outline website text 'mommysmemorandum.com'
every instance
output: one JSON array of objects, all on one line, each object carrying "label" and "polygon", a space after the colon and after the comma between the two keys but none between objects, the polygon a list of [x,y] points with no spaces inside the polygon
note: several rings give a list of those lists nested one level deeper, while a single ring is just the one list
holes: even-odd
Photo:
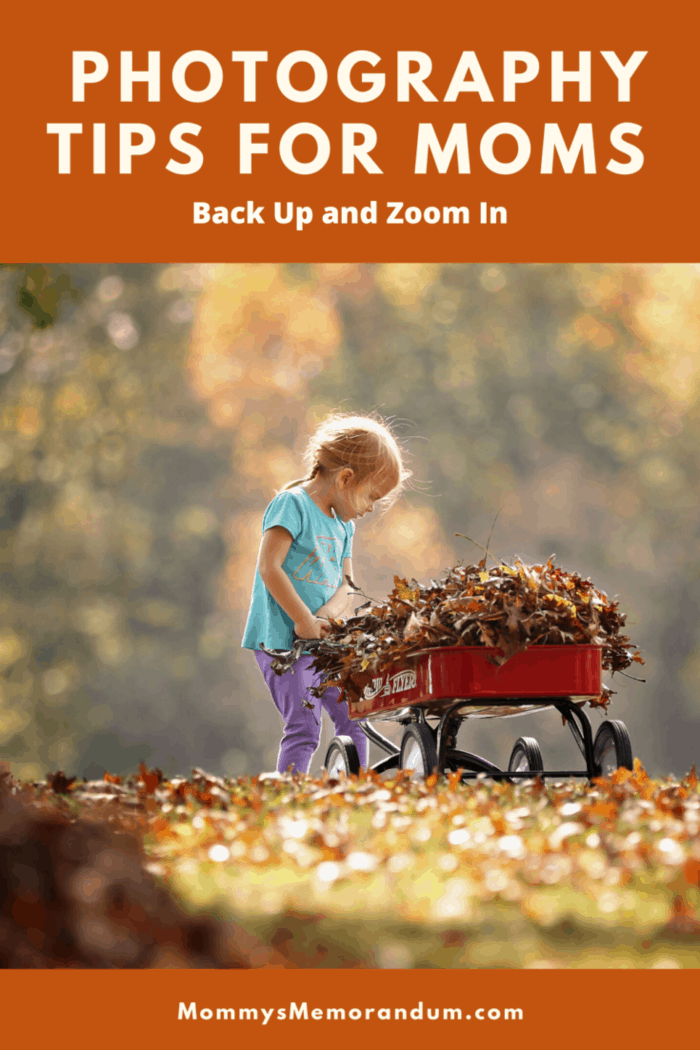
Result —
[{"label": "website text 'mommysmemorandum.com'", "polygon": [[285,1006],[255,1007],[244,1007],[200,1006],[194,1001],[187,1003],[180,1001],[178,1008],[178,1021],[238,1021],[258,1023],[264,1026],[273,1021],[349,1021],[374,1020],[395,1022],[448,1020],[453,1021],[523,1021],[523,1009],[515,1007],[480,1006],[472,1009],[457,1007],[425,1007],[422,1001],[412,1007],[356,1007],[338,1006],[310,1007],[306,1001],[300,1003],[292,1002]]}]

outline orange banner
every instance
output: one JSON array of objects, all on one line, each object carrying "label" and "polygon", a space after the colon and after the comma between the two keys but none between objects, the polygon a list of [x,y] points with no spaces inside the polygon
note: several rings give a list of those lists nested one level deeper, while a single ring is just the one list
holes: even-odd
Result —
[{"label": "orange banner", "polygon": [[600,1041],[602,1032],[609,1046],[639,1037],[650,1043],[668,1038],[670,1010],[675,1032],[694,1022],[693,991],[698,978],[693,971],[618,971],[604,975],[595,971],[532,971],[494,970],[442,971],[288,971],[155,970],[151,971],[8,971],[0,978],[4,1009],[3,1028],[8,1045],[16,1045],[31,1033],[32,1045],[73,1048],[81,1036],[108,1050],[151,1038],[170,1047],[190,1047],[203,1042],[228,1045],[244,1041],[260,1047],[312,1045],[314,1039],[330,1040],[338,1050],[357,1046],[359,1040],[418,1047],[434,1040],[528,1050],[552,1041],[576,1048]]},{"label": "orange banner", "polygon": [[70,6],[13,7],[6,14],[1,68],[4,139],[2,218],[4,257],[8,262],[31,256],[68,261],[340,261],[345,259],[440,261],[693,261],[698,231],[693,122],[698,100],[696,69],[697,6],[688,2],[657,5],[597,0],[566,8],[554,0],[469,6],[459,2],[379,4],[361,0],[344,10],[320,3],[231,6],[121,0],[107,9],[87,0],[73,0]]}]

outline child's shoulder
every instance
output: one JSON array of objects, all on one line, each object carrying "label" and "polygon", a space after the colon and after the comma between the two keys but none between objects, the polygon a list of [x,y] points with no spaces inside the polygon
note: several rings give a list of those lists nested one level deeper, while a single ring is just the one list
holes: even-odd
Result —
[{"label": "child's shoulder", "polygon": [[304,501],[303,496],[303,491],[298,485],[293,488],[287,489],[283,489],[276,493],[267,507],[278,506],[288,503],[296,503],[303,505]]},{"label": "child's shoulder", "polygon": [[294,488],[279,491],[272,499],[266,508],[263,517],[263,528],[267,528],[274,524],[282,524],[286,527],[289,520],[299,526],[305,518],[305,502],[300,489]]}]

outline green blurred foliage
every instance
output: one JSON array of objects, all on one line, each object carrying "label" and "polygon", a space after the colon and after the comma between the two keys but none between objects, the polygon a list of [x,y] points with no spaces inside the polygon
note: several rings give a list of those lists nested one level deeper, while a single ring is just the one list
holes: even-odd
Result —
[{"label": "green blurred foliage", "polygon": [[0,573],[2,624],[0,628],[0,738],[2,753],[19,773],[38,774],[41,769],[76,766],[92,775],[127,766],[152,752],[177,764],[188,762],[187,747],[212,728],[195,715],[201,693],[223,677],[211,667],[222,659],[222,626],[215,607],[215,590],[225,555],[222,506],[227,490],[230,438],[215,430],[188,386],[185,366],[195,289],[161,287],[161,268],[120,266],[69,268],[32,266],[0,272],[0,465]]}]

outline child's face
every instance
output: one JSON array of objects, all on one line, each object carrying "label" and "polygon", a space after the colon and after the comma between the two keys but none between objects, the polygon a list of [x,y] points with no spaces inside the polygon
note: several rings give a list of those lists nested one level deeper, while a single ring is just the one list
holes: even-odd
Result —
[{"label": "child's face", "polygon": [[372,511],[376,502],[390,493],[394,487],[392,483],[371,478],[359,485],[353,485],[353,478],[340,475],[336,487],[336,496],[333,502],[334,509],[344,521],[359,518]]}]

